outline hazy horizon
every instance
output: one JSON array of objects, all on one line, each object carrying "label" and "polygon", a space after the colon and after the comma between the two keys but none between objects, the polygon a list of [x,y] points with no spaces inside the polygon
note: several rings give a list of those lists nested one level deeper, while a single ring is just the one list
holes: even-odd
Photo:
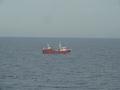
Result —
[{"label": "hazy horizon", "polygon": [[118,0],[68,0],[0,0],[0,37],[62,37],[85,38],[120,38],[120,24],[119,26],[120,20],[120,1]]}]

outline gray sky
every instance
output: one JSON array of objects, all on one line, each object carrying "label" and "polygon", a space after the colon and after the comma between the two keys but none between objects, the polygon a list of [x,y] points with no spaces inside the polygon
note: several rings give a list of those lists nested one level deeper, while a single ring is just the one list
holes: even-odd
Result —
[{"label": "gray sky", "polygon": [[0,0],[0,36],[16,36],[21,37],[19,36],[30,37],[91,37],[116,38],[120,38],[120,0]]}]

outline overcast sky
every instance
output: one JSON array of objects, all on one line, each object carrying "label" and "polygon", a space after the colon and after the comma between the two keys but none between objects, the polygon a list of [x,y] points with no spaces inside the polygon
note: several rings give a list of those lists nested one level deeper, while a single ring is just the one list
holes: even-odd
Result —
[{"label": "overcast sky", "polygon": [[25,37],[93,37],[112,38],[120,38],[120,0],[0,0],[0,36],[11,36],[16,37],[16,36],[20,37],[24,36]]}]

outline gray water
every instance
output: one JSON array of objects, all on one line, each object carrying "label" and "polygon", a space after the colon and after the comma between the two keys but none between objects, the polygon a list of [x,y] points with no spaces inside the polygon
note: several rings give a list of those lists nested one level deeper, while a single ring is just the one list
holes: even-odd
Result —
[{"label": "gray water", "polygon": [[[64,39],[58,38],[49,38],[51,39],[45,38],[0,38],[0,90],[120,90],[120,40],[118,39],[95,39],[63,38]],[[47,44],[45,43],[50,43],[52,46],[57,47],[59,41],[61,41],[63,45],[70,47],[73,51],[68,55],[43,55],[41,49]]]}]

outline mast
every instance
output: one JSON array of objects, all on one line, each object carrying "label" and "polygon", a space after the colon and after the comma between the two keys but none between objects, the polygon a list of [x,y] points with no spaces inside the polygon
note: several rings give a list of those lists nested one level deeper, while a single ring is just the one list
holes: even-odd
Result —
[{"label": "mast", "polygon": [[48,43],[47,45],[48,49],[51,49],[50,45]]},{"label": "mast", "polygon": [[61,43],[60,41],[59,43],[59,49],[61,49],[62,48]]}]

